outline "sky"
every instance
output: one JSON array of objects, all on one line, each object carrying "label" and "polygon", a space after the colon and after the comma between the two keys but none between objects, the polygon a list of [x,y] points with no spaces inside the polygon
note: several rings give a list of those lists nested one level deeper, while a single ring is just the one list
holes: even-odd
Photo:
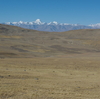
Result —
[{"label": "sky", "polygon": [[28,22],[35,21],[37,19],[41,19],[42,22],[50,22],[57,21],[59,23],[79,24],[86,25],[100,23],[100,0],[0,0],[0,23],[7,22],[16,22],[21,21]]}]

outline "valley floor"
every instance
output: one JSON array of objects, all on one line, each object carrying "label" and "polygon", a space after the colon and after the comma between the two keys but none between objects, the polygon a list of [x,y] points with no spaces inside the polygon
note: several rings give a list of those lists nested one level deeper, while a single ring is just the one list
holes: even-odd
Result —
[{"label": "valley floor", "polygon": [[86,58],[84,54],[83,58],[77,55],[72,57],[73,56],[64,56],[57,58],[52,58],[54,57],[48,58],[6,58],[0,59],[0,99],[100,99],[100,58],[98,55],[96,58],[95,54],[90,56],[86,54],[87,57]]}]

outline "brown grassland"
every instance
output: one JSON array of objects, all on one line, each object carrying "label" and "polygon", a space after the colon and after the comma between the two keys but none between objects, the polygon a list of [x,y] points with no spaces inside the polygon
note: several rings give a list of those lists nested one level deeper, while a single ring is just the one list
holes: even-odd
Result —
[{"label": "brown grassland", "polygon": [[100,99],[100,51],[99,53],[100,47],[100,39],[99,41],[100,35],[100,30],[81,30],[71,31],[60,33],[56,33],[42,32],[31,30],[10,26],[0,25],[0,99]]},{"label": "brown grassland", "polygon": [[11,59],[8,58],[4,59],[0,59],[0,99],[100,99],[100,58],[84,58],[76,57],[78,58],[73,57],[75,58],[27,58],[17,58]]}]

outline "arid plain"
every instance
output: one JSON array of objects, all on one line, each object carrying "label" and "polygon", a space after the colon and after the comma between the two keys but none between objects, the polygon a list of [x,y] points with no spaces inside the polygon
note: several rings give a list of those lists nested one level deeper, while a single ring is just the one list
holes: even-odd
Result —
[{"label": "arid plain", "polygon": [[0,99],[100,99],[100,31],[99,29],[95,30],[91,29],[81,30],[76,30],[64,32],[47,32],[25,29],[17,27],[5,25],[0,24]]}]

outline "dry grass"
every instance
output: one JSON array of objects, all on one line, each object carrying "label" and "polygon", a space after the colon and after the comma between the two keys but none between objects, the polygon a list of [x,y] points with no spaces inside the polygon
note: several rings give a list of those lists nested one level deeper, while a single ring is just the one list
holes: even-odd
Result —
[{"label": "dry grass", "polygon": [[9,59],[11,58],[0,59],[0,99],[100,99],[100,63],[99,58],[80,58],[76,57],[78,58],[17,58]]},{"label": "dry grass", "polygon": [[0,38],[11,38],[9,39],[13,38],[16,39],[20,39],[22,37],[18,36],[10,36],[0,35]]},{"label": "dry grass", "polygon": [[25,29],[13,26],[5,25],[0,24],[0,99],[100,99],[100,30],[86,29],[88,30],[81,30],[69,31],[61,33],[54,32],[54,33],[45,32],[41,32],[33,30]]}]

